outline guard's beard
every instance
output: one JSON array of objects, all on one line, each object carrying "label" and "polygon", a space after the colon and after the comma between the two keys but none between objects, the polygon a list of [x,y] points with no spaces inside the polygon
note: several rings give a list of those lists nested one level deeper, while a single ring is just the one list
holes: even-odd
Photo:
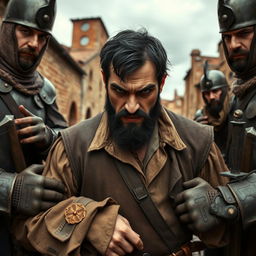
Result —
[{"label": "guard's beard", "polygon": [[218,118],[219,116],[219,114],[223,107],[223,102],[220,100],[213,100],[215,99],[211,100],[208,104],[207,102],[206,107],[207,110],[213,117]]},{"label": "guard's beard", "polygon": [[[157,101],[154,106],[150,111],[149,115],[140,109],[135,113],[131,115],[128,111],[124,109],[120,111],[120,112],[116,114],[114,109],[110,102],[110,101],[107,95],[106,100],[105,109],[108,115],[108,120],[110,132],[110,135],[115,143],[122,149],[131,151],[135,151],[141,148],[148,143],[152,135],[154,128],[156,122],[160,114],[161,105],[160,104],[160,97],[159,95]],[[144,121],[141,124],[131,123],[124,125],[121,118],[126,116],[130,116],[143,117]]]},{"label": "guard's beard", "polygon": [[[240,49],[236,49],[230,53],[229,58],[230,65],[232,70],[240,73],[245,71],[247,67],[249,58],[249,51],[244,50]],[[245,57],[241,58],[234,58],[239,55],[243,55]]]},{"label": "guard's beard", "polygon": [[20,66],[25,70],[30,69],[34,64],[35,66],[36,61],[38,57],[38,53],[37,55],[36,52],[34,48],[23,48],[18,51],[18,58]]}]

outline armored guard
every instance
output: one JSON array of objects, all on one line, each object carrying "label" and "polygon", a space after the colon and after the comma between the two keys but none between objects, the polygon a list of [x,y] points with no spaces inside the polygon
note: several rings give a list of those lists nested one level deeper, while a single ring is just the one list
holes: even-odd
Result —
[{"label": "armored guard", "polygon": [[227,117],[229,110],[229,104],[230,98],[228,92],[229,90],[227,81],[222,71],[216,70],[208,70],[208,63],[207,60],[204,64],[204,74],[201,78],[200,83],[200,90],[205,104],[203,108],[197,111],[195,115],[194,120],[203,124],[212,125],[214,128],[214,140],[220,149],[224,157],[225,154],[226,147],[227,127]]},{"label": "armored guard", "polygon": [[[29,166],[33,164],[40,164],[45,158],[59,131],[67,126],[65,119],[59,112],[56,103],[56,92],[54,86],[36,70],[43,56],[50,38],[56,11],[56,0],[10,0],[7,6],[0,32],[0,132],[1,145],[0,150],[0,239],[1,256],[11,256],[14,245],[10,245],[9,222],[11,214],[23,214],[30,215],[50,206],[62,198],[62,184],[51,179],[47,180],[39,174],[43,168],[38,165]],[[50,192],[48,196],[43,196],[45,188]],[[40,195],[35,195],[34,190],[38,190]],[[24,156],[24,163],[18,160]],[[10,124],[11,116],[14,121]],[[21,151],[17,150],[21,144]]]},{"label": "armored guard", "polygon": [[[256,122],[256,56],[255,52],[256,48],[255,40],[256,24],[256,0],[250,0],[244,1],[240,0],[219,0],[218,7],[218,13],[219,23],[226,59],[231,69],[235,74],[237,79],[233,86],[234,97],[228,119],[227,163],[231,171],[221,174],[230,178],[230,182],[225,186],[221,186],[214,189],[202,180],[195,180],[193,184],[190,188],[180,194],[177,201],[178,203],[177,211],[181,218],[198,232],[204,230],[209,230],[218,223],[223,223],[223,225],[231,225],[230,240],[230,245],[227,249],[226,255],[250,256],[255,255],[256,247],[254,241],[256,226],[255,204],[256,202],[256,176],[255,172],[256,162],[256,148],[255,141],[256,135],[255,128]],[[195,207],[182,208],[186,205],[192,206],[200,199],[202,203]],[[188,221],[192,219],[193,224]]]}]

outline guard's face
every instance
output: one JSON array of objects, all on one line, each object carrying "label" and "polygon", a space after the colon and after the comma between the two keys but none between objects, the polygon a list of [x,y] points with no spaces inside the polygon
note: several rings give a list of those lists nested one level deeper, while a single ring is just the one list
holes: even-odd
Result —
[{"label": "guard's face", "polygon": [[157,100],[159,93],[162,89],[163,85],[159,87],[155,72],[155,68],[152,62],[146,61],[144,65],[133,73],[131,74],[123,81],[111,70],[109,80],[107,87],[108,94],[109,100],[111,104],[114,109],[116,114],[123,110],[127,111],[128,115],[121,117],[122,123],[125,125],[130,123],[134,123],[138,125],[142,123],[144,118],[140,116],[136,115],[136,111],[141,110],[145,113],[148,114],[155,104]]},{"label": "guard's face", "polygon": [[244,28],[232,31],[222,33],[223,39],[227,49],[229,61],[232,69],[239,72],[243,72],[245,69],[249,58],[250,52],[251,43],[254,35],[254,28],[253,26],[249,26]]},{"label": "guard's face", "polygon": [[223,88],[220,88],[209,91],[207,91],[203,92],[203,97],[205,101],[206,105],[206,108],[212,116],[217,117],[218,117],[219,114],[223,107],[223,104],[225,99],[225,95],[223,90],[221,89]]},{"label": "guard's face", "polygon": [[49,37],[49,34],[25,26],[19,25],[17,25],[15,29],[15,33],[17,41],[18,47],[18,52],[19,62],[22,68],[25,69],[29,69],[35,62],[41,51],[46,44]]},{"label": "guard's face", "polygon": [[208,103],[210,103],[214,101],[219,101],[221,97],[222,90],[223,89],[220,88],[216,89],[208,91],[203,92],[203,94]]}]

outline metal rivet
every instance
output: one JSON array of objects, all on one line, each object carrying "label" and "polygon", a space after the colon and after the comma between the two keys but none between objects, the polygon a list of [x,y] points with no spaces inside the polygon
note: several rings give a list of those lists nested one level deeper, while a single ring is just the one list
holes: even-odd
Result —
[{"label": "metal rivet", "polygon": [[232,208],[228,208],[227,212],[228,212],[229,215],[234,215],[235,214],[235,210]]},{"label": "metal rivet", "polygon": [[48,14],[44,14],[43,16],[43,20],[47,22],[48,20],[49,22],[50,18]]},{"label": "metal rivet", "polygon": [[243,111],[239,109],[238,109],[234,111],[233,116],[233,117],[237,118],[241,118],[243,115]]},{"label": "metal rivet", "polygon": [[226,21],[228,19],[228,15],[227,14],[223,14],[222,17],[222,21]]}]

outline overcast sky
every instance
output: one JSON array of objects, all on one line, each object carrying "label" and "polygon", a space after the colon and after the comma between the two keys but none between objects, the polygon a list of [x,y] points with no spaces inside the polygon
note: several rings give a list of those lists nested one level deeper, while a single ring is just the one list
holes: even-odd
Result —
[{"label": "overcast sky", "polygon": [[184,82],[183,78],[190,67],[190,54],[193,49],[200,49],[202,55],[217,56],[217,45],[220,39],[218,31],[217,12],[217,0],[57,0],[58,7],[56,20],[53,32],[56,39],[61,43],[70,46],[72,35],[72,23],[69,19],[96,17],[101,17],[110,36],[114,35],[121,30],[126,29],[138,29],[142,27],[146,28],[150,34],[160,39],[167,51],[168,57],[172,64],[164,90],[161,96],[166,99],[172,99],[175,87],[179,95],[183,95],[184,91]]}]

